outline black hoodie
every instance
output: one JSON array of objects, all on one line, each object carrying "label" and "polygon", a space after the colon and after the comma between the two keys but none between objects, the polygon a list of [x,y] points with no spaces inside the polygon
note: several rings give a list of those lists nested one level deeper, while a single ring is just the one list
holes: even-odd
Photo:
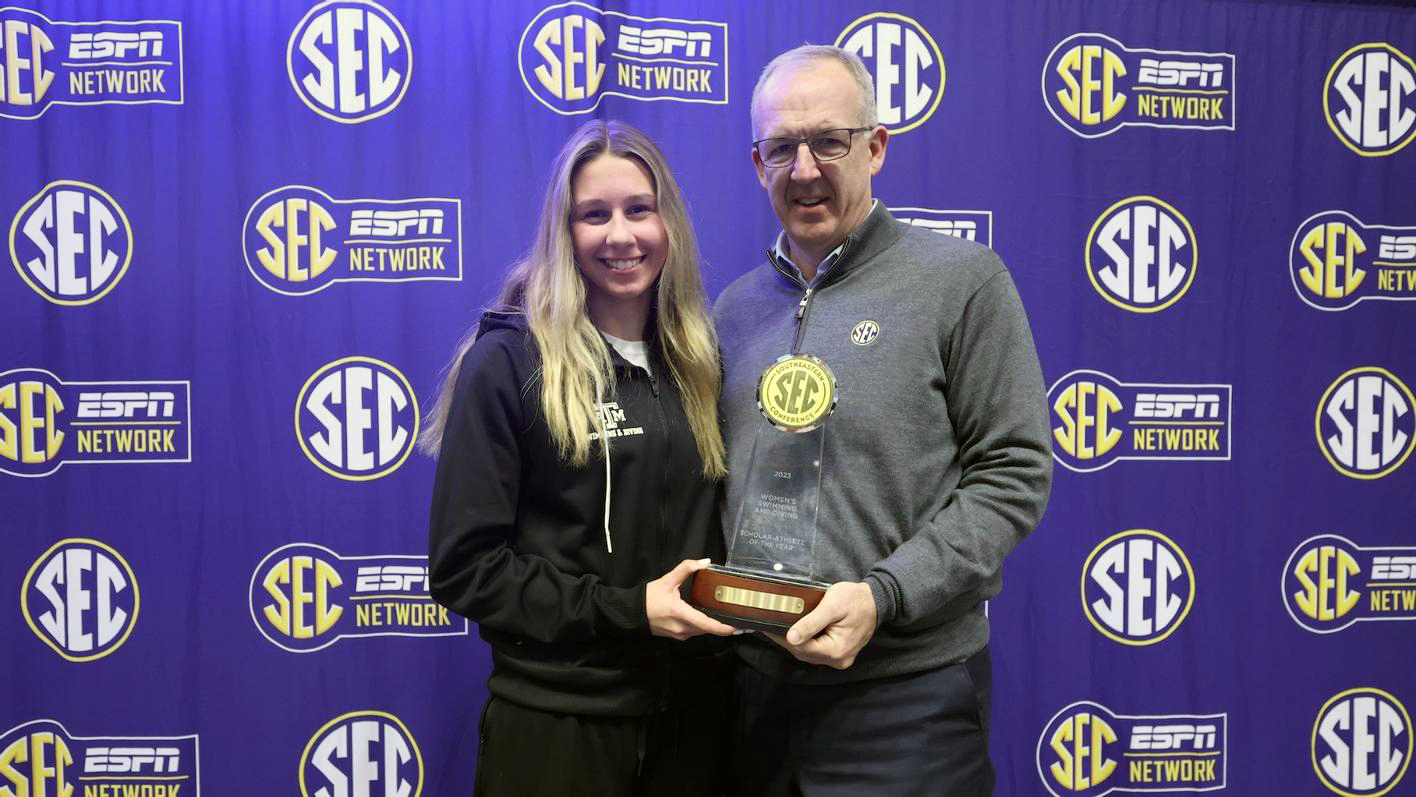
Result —
[{"label": "black hoodie", "polygon": [[569,466],[558,454],[541,410],[540,356],[522,314],[488,312],[481,319],[477,341],[463,358],[437,464],[430,525],[430,583],[434,600],[477,623],[494,656],[489,692],[508,701],[548,711],[601,715],[639,716],[668,706],[677,683],[690,682],[696,657],[717,647],[711,638],[679,643],[651,636],[646,613],[645,586],[685,559],[723,556],[717,503],[719,485],[703,476],[701,460],[676,387],[654,347],[649,348],[654,377],[614,353],[615,391],[599,409],[611,436],[609,546],[605,529],[606,469],[597,442],[586,466]]}]

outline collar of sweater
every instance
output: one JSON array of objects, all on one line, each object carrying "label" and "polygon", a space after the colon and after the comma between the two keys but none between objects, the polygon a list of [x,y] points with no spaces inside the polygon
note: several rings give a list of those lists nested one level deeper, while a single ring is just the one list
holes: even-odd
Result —
[{"label": "collar of sweater", "polygon": [[[896,221],[882,202],[876,201],[873,209],[861,223],[848,235],[838,258],[827,273],[822,277],[820,285],[828,284],[842,278],[890,247],[905,234],[907,226]],[[792,276],[794,269],[791,265],[779,258],[774,247],[767,250],[767,257],[777,271],[795,282],[796,278]]]}]

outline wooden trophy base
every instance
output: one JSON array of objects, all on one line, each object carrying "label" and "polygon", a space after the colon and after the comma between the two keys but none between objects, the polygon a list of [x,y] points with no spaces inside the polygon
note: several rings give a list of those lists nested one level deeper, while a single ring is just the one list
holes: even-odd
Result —
[{"label": "wooden trophy base", "polygon": [[829,585],[798,581],[764,574],[711,565],[694,574],[688,588],[688,602],[708,615],[736,628],[783,634],[802,617],[817,607]]}]

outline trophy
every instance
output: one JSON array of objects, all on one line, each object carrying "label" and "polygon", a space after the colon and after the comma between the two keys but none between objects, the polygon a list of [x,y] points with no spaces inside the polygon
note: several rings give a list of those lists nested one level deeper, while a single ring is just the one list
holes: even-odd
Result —
[{"label": "trophy", "polygon": [[818,605],[829,585],[814,580],[814,547],[825,435],[825,421],[834,409],[837,397],[835,378],[825,362],[809,355],[787,354],[765,369],[757,385],[757,405],[767,422],[757,429],[725,564],[711,566],[694,574],[687,601],[708,615],[737,628],[783,633]]}]

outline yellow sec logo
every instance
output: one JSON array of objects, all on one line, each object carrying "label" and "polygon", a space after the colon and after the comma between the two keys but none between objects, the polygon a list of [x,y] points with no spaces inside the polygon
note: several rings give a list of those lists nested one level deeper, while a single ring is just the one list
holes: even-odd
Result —
[{"label": "yellow sec logo", "polygon": [[837,398],[834,376],[823,360],[807,355],[785,355],[765,370],[759,382],[757,393],[758,406],[765,417],[777,428],[789,432],[807,432],[819,426],[834,408]]}]

